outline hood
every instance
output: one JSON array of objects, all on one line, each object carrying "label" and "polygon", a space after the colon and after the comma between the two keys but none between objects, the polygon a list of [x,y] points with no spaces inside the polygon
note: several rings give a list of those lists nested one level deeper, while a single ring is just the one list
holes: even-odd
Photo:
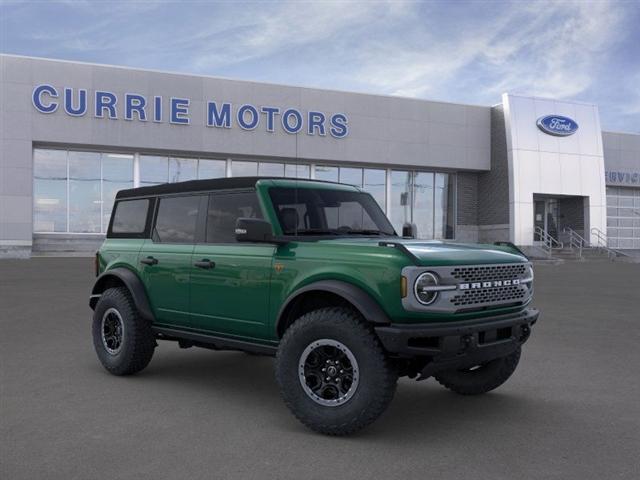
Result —
[{"label": "hood", "polygon": [[321,241],[329,243],[355,246],[360,245],[370,247],[377,246],[381,241],[390,242],[403,245],[417,259],[418,265],[425,266],[466,265],[508,263],[519,263],[528,261],[524,256],[516,252],[511,247],[488,244],[471,244],[449,243],[434,240],[429,241],[405,239],[397,237],[344,238]]},{"label": "hood", "polygon": [[448,265],[464,265],[483,264],[506,263],[517,263],[526,262],[527,260],[524,256],[519,254],[508,247],[488,244],[468,244],[448,243],[437,241],[426,241],[402,240],[401,242],[419,261],[421,265],[427,266]]}]

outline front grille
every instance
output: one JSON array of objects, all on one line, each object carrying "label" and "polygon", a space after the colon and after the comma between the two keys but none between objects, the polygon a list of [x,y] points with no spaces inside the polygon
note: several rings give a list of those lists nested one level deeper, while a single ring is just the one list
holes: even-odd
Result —
[{"label": "front grille", "polygon": [[474,290],[468,290],[461,294],[456,295],[449,300],[454,306],[466,306],[498,302],[503,303],[514,303],[523,301],[528,295],[528,287],[521,285],[515,286],[497,287]]},{"label": "front grille", "polygon": [[[476,311],[498,308],[524,306],[531,301],[533,293],[533,272],[530,262],[521,263],[466,265],[438,266],[427,266],[423,267],[409,266],[403,268],[402,274],[407,278],[407,282],[415,288],[416,282],[420,275],[425,272],[431,272],[438,277],[438,288],[436,300],[427,307],[434,311],[456,313]],[[428,308],[418,302],[416,294],[405,296],[402,301],[403,307],[409,311],[423,312]]]},{"label": "front grille", "polygon": [[508,280],[516,278],[523,278],[526,272],[526,266],[523,264],[508,264],[506,265],[495,265],[464,267],[456,267],[451,272],[452,277],[461,282],[476,282],[502,280]]}]

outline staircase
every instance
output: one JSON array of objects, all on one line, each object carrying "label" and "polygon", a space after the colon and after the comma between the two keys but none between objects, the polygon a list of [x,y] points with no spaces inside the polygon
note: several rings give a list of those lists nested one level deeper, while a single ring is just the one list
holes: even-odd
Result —
[{"label": "staircase", "polygon": [[632,259],[623,252],[611,248],[607,246],[606,234],[596,228],[591,228],[591,239],[594,241],[588,241],[573,229],[569,228],[565,228],[562,232],[562,241],[540,227],[536,227],[535,232],[541,243],[538,248],[541,254],[537,254],[535,247],[528,252],[533,259],[541,259],[559,263],[566,261],[627,261]]}]

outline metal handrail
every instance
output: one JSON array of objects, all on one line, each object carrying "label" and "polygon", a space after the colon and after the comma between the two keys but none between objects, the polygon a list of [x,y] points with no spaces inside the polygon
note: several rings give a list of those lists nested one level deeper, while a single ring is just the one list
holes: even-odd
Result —
[{"label": "metal handrail", "polygon": [[582,259],[582,252],[583,248],[589,245],[589,242],[583,237],[570,227],[565,227],[562,231],[569,234],[569,247],[572,251],[576,249],[578,253],[578,258]]},{"label": "metal handrail", "polygon": [[595,248],[599,249],[606,252],[608,257],[624,256],[627,257],[627,254],[615,249],[609,247],[608,242],[607,235],[598,228],[594,227],[590,229],[591,236],[596,238],[598,240],[594,246],[592,243],[590,245]]},{"label": "metal handrail", "polygon": [[548,256],[551,257],[552,251],[554,248],[561,249],[564,247],[563,243],[559,241],[551,235],[544,229],[538,226],[535,229],[535,233],[539,236],[544,247],[543,249],[546,251]]}]

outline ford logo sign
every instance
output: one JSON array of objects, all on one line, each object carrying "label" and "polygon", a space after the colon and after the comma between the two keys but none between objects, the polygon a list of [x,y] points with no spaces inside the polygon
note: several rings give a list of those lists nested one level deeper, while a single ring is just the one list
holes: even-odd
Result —
[{"label": "ford logo sign", "polygon": [[537,121],[537,125],[540,130],[550,135],[559,136],[569,136],[575,133],[578,129],[578,124],[573,120],[567,117],[558,115],[549,115],[539,118]]}]

